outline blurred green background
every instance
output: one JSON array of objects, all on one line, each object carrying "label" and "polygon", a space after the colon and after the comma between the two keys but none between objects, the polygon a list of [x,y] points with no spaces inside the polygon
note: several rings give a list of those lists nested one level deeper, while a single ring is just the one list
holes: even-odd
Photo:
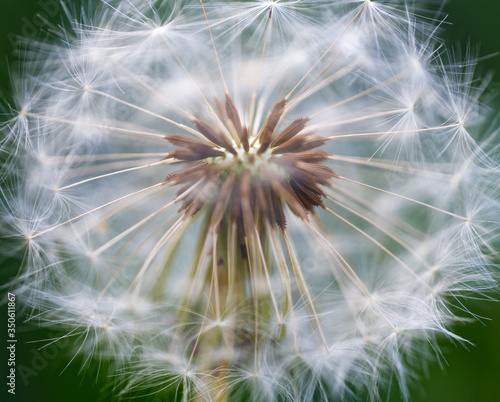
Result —
[{"label": "blurred green background", "polygon": [[[474,344],[468,347],[442,342],[443,357],[432,365],[427,373],[422,373],[415,379],[411,394],[413,401],[495,402],[500,401],[500,303],[470,303],[470,309],[486,319],[455,328],[456,333]],[[96,383],[94,371],[81,375],[79,361],[64,367],[68,360],[69,345],[61,345],[46,349],[39,349],[43,342],[30,342],[46,339],[57,334],[31,328],[22,323],[22,316],[17,317],[17,364],[33,370],[24,372],[29,381],[26,386],[18,373],[16,393],[14,397],[6,392],[7,357],[0,359],[1,401],[68,402],[107,400],[100,392],[103,383]],[[448,14],[445,37],[448,46],[456,45],[464,49],[470,44],[474,50],[479,46],[479,55],[484,58],[479,70],[483,75],[496,71],[490,88],[492,93],[500,88],[500,56],[494,56],[500,49],[500,3],[492,0],[451,0],[442,9]],[[55,0],[22,0],[10,1],[2,0],[0,22],[0,96],[9,99],[9,64],[17,59],[12,49],[16,34],[31,35],[37,33],[36,23],[43,25],[43,21],[37,17],[37,13],[42,12],[55,15],[49,19],[57,24],[63,20],[54,11],[62,12],[61,8],[54,10]],[[14,273],[20,262],[0,258],[0,277],[2,285]],[[6,335],[6,305],[0,305],[2,333]],[[440,1],[429,1],[428,7],[440,8]],[[496,110],[500,111],[500,103],[498,97],[491,103]],[[388,400],[397,402],[401,397],[393,393]],[[68,0],[69,4],[76,5],[80,2]],[[8,246],[0,242],[0,248]],[[5,351],[3,340],[1,350]],[[2,293],[2,301],[7,297]],[[7,338],[2,334],[1,339]]]}]

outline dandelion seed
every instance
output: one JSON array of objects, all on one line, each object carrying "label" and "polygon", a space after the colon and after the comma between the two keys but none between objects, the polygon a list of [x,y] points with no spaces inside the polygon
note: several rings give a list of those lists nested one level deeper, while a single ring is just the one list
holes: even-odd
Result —
[{"label": "dandelion seed", "polygon": [[409,398],[410,380],[442,336],[462,342],[452,331],[468,297],[485,297],[497,286],[492,271],[497,268],[499,224],[499,166],[493,155],[496,133],[480,133],[484,110],[478,99],[485,84],[474,81],[471,58],[462,69],[444,49],[432,20],[415,17],[409,5],[375,1],[251,1],[240,3],[210,0],[148,1],[102,1],[92,16],[74,20],[59,42],[33,43],[26,57],[35,69],[15,80],[17,104],[11,104],[12,117],[3,127],[2,151],[9,155],[4,165],[3,224],[28,250],[21,272],[13,284],[32,306],[33,319],[63,330],[77,341],[75,354],[83,354],[86,364],[102,359],[114,361],[114,392],[120,396],[157,396],[179,400],[348,400],[368,394],[375,400],[389,390],[391,375],[397,378],[403,398]]}]

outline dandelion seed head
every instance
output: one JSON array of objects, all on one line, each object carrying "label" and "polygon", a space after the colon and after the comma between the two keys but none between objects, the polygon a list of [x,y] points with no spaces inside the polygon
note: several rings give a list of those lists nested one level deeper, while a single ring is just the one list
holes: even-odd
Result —
[{"label": "dandelion seed head", "polygon": [[24,253],[24,263],[12,286],[26,296],[34,321],[65,331],[88,366],[94,361],[111,361],[116,379],[113,392],[123,397],[157,395],[185,400],[353,400],[367,394],[381,400],[396,377],[404,399],[425,362],[431,360],[442,336],[461,342],[452,325],[467,315],[466,297],[489,298],[496,285],[499,228],[498,131],[489,132],[482,125],[488,116],[480,97],[489,80],[478,81],[474,73],[475,54],[459,55],[445,49],[435,19],[416,16],[412,5],[394,2],[297,0],[232,2],[214,0],[138,1],[103,1],[82,17],[68,16],[71,22],[59,36],[27,46],[26,65],[15,79],[10,119],[2,127],[2,231],[12,243],[12,254]]}]

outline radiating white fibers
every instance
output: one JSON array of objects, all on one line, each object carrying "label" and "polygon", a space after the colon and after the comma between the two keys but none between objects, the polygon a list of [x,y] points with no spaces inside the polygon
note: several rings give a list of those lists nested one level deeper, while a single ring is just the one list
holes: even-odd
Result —
[{"label": "radiating white fibers", "polygon": [[462,61],[447,50],[439,37],[439,21],[407,2],[388,1],[260,0],[238,2],[207,0],[103,0],[79,17],[68,13],[72,26],[42,42],[30,42],[22,56],[27,66],[14,79],[10,118],[2,127],[2,228],[25,257],[19,274],[10,285],[29,302],[33,316],[42,324],[68,332],[85,362],[113,361],[109,392],[118,397],[152,396],[169,400],[290,401],[379,399],[396,381],[405,400],[420,369],[435,356],[441,336],[463,342],[453,331],[453,323],[473,314],[467,310],[466,298],[489,298],[496,287],[500,219],[497,132],[483,128],[490,117],[480,99],[487,82],[474,76],[475,58],[469,54]]}]

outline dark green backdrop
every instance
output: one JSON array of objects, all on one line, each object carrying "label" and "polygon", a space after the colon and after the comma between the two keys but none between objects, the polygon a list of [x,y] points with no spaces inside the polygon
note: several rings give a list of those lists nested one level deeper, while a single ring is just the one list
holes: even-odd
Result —
[{"label": "dark green backdrop", "polygon": [[[456,329],[459,334],[477,346],[465,347],[442,342],[444,357],[441,361],[444,371],[437,362],[432,365],[430,371],[417,379],[418,386],[412,388],[412,400],[417,401],[442,402],[446,401],[461,402],[500,402],[500,303],[473,304],[470,309],[482,316],[492,318]],[[43,343],[28,343],[34,340],[44,339],[54,334],[39,330],[33,330],[22,323],[22,317],[18,317],[17,326],[18,332],[17,363],[33,370],[25,373],[29,378],[26,386],[18,373],[16,396],[12,396],[6,392],[7,358],[1,354],[0,365],[0,401],[63,402],[95,401],[101,399],[99,391],[102,384],[95,384],[93,371],[79,376],[79,363],[74,363],[65,369],[64,362],[68,360],[64,353],[64,345],[49,349],[37,350]],[[475,46],[480,45],[480,56],[493,55],[481,63],[481,72],[496,71],[494,81],[500,82],[500,56],[494,56],[500,49],[500,2],[492,0],[452,0],[443,8],[449,15],[447,21],[453,24],[446,27],[446,37],[448,45],[460,45],[464,50],[469,42]],[[31,35],[36,23],[41,23],[36,14],[44,9],[38,0],[1,0],[0,33],[0,92],[8,100],[9,92],[8,64],[14,60],[12,42],[15,34]],[[0,258],[0,277],[3,284],[15,270],[18,262]],[[1,324],[0,347],[4,353],[6,342],[6,305],[0,305]],[[500,90],[499,85],[494,82],[490,88]],[[400,400],[398,395],[392,395],[390,401]],[[495,110],[500,110],[498,99],[494,103]],[[439,0],[432,2],[431,7],[438,7]],[[51,20],[57,23],[61,19],[57,16]],[[51,14],[51,7],[44,12]],[[5,243],[0,243],[0,247],[7,247]],[[40,0],[45,4],[51,0]],[[2,291],[2,301],[6,298]]]}]

